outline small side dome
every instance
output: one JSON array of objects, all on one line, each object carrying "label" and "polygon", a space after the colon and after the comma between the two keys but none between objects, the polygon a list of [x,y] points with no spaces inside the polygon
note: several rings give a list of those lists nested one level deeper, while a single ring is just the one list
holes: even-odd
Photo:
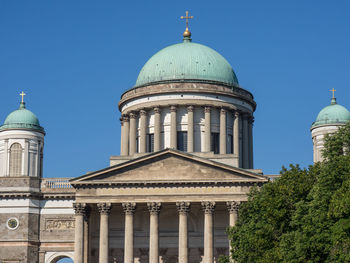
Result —
[{"label": "small side dome", "polygon": [[317,117],[315,122],[312,124],[312,128],[320,125],[335,124],[344,124],[350,121],[350,112],[344,107],[336,103],[336,99],[332,97],[331,104],[322,109],[319,113]]},{"label": "small side dome", "polygon": [[0,131],[10,129],[31,129],[39,131],[44,133],[44,128],[40,126],[39,120],[38,119],[35,114],[25,108],[25,103],[21,102],[19,109],[14,111],[8,115],[4,122],[4,124],[0,127]]}]

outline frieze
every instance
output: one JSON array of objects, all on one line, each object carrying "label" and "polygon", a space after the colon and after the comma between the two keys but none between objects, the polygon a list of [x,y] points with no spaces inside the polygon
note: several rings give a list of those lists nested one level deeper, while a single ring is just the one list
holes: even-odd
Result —
[{"label": "frieze", "polygon": [[73,219],[46,219],[45,226],[46,230],[70,230],[75,228],[75,220]]}]

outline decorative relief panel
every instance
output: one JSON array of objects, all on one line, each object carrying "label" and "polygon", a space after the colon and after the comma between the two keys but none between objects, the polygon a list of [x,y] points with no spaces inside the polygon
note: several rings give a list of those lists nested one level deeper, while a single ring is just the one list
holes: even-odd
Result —
[{"label": "decorative relief panel", "polygon": [[75,220],[73,219],[46,219],[45,226],[46,230],[67,230],[74,229],[75,227]]}]

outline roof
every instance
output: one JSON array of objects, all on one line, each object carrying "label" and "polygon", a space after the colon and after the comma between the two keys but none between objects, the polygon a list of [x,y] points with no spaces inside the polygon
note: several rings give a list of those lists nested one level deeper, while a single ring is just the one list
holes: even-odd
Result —
[{"label": "roof", "polygon": [[157,82],[170,81],[196,80],[201,81],[211,81],[223,83],[227,85],[233,85],[238,86],[238,80],[231,66],[224,57],[214,50],[204,45],[191,42],[191,40],[185,38],[183,42],[169,46],[159,51],[148,60],[141,70],[137,79],[135,86],[141,86]]},{"label": "roof", "polygon": [[[160,184],[209,184],[256,183],[264,183],[268,181],[268,177],[243,169],[220,163],[188,153],[172,149],[165,149],[160,151],[148,154],[135,159],[84,175],[70,180],[71,183],[74,187],[86,185],[116,185],[125,184],[129,185]],[[182,165],[181,167],[174,165],[170,158],[174,158],[181,161]],[[191,169],[190,174],[183,170],[181,174],[181,169]],[[154,169],[158,162],[160,165],[161,169]],[[189,163],[194,164],[189,167]],[[137,171],[132,173],[129,171]]]},{"label": "roof", "polygon": [[1,126],[0,127],[0,131],[10,129],[33,129],[42,132],[44,132],[44,128],[40,126],[39,120],[38,119],[34,113],[27,109],[26,110],[25,103],[21,102],[19,109],[16,110],[10,113],[5,120],[3,125]]},{"label": "roof", "polygon": [[332,124],[344,124],[350,121],[350,113],[344,106],[337,104],[336,99],[332,97],[331,104],[323,108],[319,113],[317,117],[315,122],[312,124],[312,128],[316,127],[316,126]]}]

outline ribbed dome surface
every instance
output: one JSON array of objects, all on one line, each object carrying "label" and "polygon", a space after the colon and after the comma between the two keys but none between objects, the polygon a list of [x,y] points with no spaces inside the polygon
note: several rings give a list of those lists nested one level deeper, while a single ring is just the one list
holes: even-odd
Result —
[{"label": "ribbed dome surface", "polygon": [[350,121],[350,112],[344,107],[336,103],[335,97],[334,99],[333,97],[331,104],[322,109],[319,113],[317,117],[315,122],[312,124],[312,128],[319,125],[332,124],[343,124]]},{"label": "ribbed dome surface", "polygon": [[39,121],[35,114],[25,108],[25,104],[21,102],[19,109],[14,111],[8,115],[4,122],[4,123],[1,127],[0,125],[0,130],[11,129],[33,129],[41,131],[45,131],[44,130],[40,125]]},{"label": "ribbed dome surface", "polygon": [[231,66],[224,57],[214,50],[206,46],[188,41],[184,41],[184,42],[166,47],[158,52],[149,59],[140,72],[135,85],[138,86],[161,81],[194,80],[210,81],[221,82],[230,85],[238,85],[238,80]]}]

